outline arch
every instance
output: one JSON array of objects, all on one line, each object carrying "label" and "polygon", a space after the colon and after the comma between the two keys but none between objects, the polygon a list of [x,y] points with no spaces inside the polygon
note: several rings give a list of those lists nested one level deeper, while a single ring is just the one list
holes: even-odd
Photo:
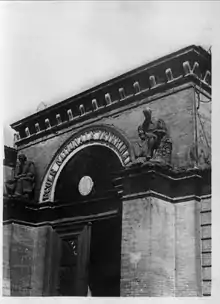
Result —
[{"label": "arch", "polygon": [[57,181],[59,176],[61,172],[64,167],[73,156],[80,151],[85,148],[93,145],[99,145],[104,146],[112,150],[117,156],[120,161],[122,166],[125,167],[131,163],[133,155],[131,146],[129,142],[121,132],[117,130],[113,127],[106,125],[92,125],[94,126],[87,127],[81,130],[69,138],[62,146],[57,152],[50,165],[44,177],[40,193],[40,202],[54,201],[54,195]]}]

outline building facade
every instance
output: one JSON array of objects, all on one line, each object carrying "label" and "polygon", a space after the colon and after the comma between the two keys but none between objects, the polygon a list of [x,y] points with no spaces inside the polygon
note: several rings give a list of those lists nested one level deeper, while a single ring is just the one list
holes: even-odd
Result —
[{"label": "building facade", "polygon": [[119,296],[211,296],[211,55],[199,46],[190,46],[145,65],[18,121],[10,126],[17,132],[16,151],[21,157],[15,180],[7,181],[7,193],[4,197],[3,295],[16,296]]}]

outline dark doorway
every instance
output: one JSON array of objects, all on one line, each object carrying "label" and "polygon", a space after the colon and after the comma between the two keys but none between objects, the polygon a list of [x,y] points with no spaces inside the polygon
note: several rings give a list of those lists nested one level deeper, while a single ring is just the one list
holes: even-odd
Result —
[{"label": "dark doorway", "polygon": [[[95,146],[90,146],[78,152],[66,165],[61,172],[57,182],[55,193],[55,201],[72,202],[77,202],[90,199],[95,198],[106,196],[107,193],[115,190],[112,181],[112,172],[118,171],[122,166],[116,154],[109,148],[98,145],[93,145]],[[86,196],[82,196],[79,191],[79,183],[82,177],[89,176],[94,181],[94,186],[91,192]]]},{"label": "dark doorway", "polygon": [[117,216],[110,219],[98,221],[92,224],[92,232],[90,252],[89,275],[89,286],[93,296],[100,297],[98,296],[107,297],[115,297],[120,296],[120,278],[121,256],[121,217]]},{"label": "dark doorway", "polygon": [[[93,297],[115,297],[120,296],[120,279],[121,257],[121,227],[122,223],[121,212],[121,202],[113,183],[113,173],[123,168],[118,157],[112,150],[107,147],[98,145],[94,145],[85,148],[77,153],[66,165],[61,172],[57,182],[55,193],[55,199],[59,204],[66,203],[73,204],[75,209],[75,214],[81,216],[82,220],[80,225],[85,225],[79,232],[76,242],[76,248],[78,246],[76,254],[70,250],[71,230],[77,230],[72,223],[66,230],[67,235],[62,229],[64,237],[69,243],[64,246],[61,269],[62,279],[60,290],[60,294],[68,296],[87,296],[88,286]],[[85,177],[89,177],[92,181],[93,186],[91,191],[85,195],[80,192],[80,181]],[[91,217],[91,223],[85,220],[87,216]],[[108,214],[114,212],[114,216]],[[98,216],[106,213],[106,216]]]},{"label": "dark doorway", "polygon": [[59,296],[88,296],[88,286],[93,297],[116,297],[120,296],[120,280],[121,258],[121,216],[119,215],[107,219],[97,220],[85,225],[78,236],[72,237],[70,236],[62,241],[62,254],[60,262],[58,292]]}]

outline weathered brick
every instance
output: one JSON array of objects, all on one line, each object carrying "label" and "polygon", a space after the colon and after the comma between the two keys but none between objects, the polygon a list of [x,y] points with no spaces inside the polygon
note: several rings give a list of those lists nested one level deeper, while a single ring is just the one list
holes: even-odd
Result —
[{"label": "weathered brick", "polygon": [[[50,226],[37,227],[31,227],[18,224],[12,224],[4,227],[4,249],[3,253],[4,257],[3,272],[3,295],[22,296],[40,296],[44,295],[45,289],[47,294],[54,295],[57,282],[56,281],[56,275],[54,272],[58,266],[59,252],[59,238]],[[45,276],[48,277],[47,286],[45,286]],[[46,252],[48,257],[46,260]]]},{"label": "weathered brick", "polygon": [[202,226],[201,229],[202,238],[206,238],[211,237],[211,226]]},{"label": "weathered brick", "polygon": [[204,211],[211,211],[211,198],[207,198],[209,199],[203,199],[201,202],[201,210]]},{"label": "weathered brick", "polygon": [[2,292],[3,296],[10,296],[11,294],[11,285],[10,266],[10,245],[9,247],[12,231],[12,225],[10,224],[3,226],[3,275],[2,273],[3,281],[3,287]]},{"label": "weathered brick", "polygon": [[203,294],[211,294],[211,289],[212,285],[211,281],[203,281]]},{"label": "weathered brick", "polygon": [[175,205],[176,213],[176,291],[175,296],[201,296],[201,262],[200,239],[199,226],[200,210],[200,206],[198,202],[194,201],[180,203]]},{"label": "weathered brick", "polygon": [[204,224],[211,224],[211,212],[204,212],[206,213],[201,213],[201,222],[202,226]]},{"label": "weathered brick", "polygon": [[209,240],[202,240],[201,244],[202,242],[202,251],[211,251],[212,247],[212,243],[211,239],[207,239]]},{"label": "weathered brick", "polygon": [[211,267],[204,267],[202,268],[203,280],[210,280],[212,278],[211,273]]},{"label": "weathered brick", "polygon": [[124,202],[123,207],[122,247],[121,270],[121,295],[126,296],[130,295],[137,296],[170,296],[174,295],[175,260],[174,251],[174,205],[159,199],[149,197],[149,198],[136,199]]},{"label": "weathered brick", "polygon": [[211,257],[211,253],[203,253],[202,256],[202,265],[206,266],[210,266],[212,263]]}]

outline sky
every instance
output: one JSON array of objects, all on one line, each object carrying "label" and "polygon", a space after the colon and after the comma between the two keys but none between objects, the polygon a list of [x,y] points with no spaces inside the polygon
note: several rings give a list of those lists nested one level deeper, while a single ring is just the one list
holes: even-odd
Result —
[{"label": "sky", "polygon": [[212,28],[217,12],[215,5],[209,1],[160,1],[115,1],[44,1],[34,2],[26,1],[0,2],[0,59],[1,103],[3,103],[3,119],[5,143],[12,146],[12,133],[9,127],[11,123],[35,112],[42,101],[48,106],[53,104],[130,70],[169,53],[191,44],[199,45],[208,50],[212,44]]}]

